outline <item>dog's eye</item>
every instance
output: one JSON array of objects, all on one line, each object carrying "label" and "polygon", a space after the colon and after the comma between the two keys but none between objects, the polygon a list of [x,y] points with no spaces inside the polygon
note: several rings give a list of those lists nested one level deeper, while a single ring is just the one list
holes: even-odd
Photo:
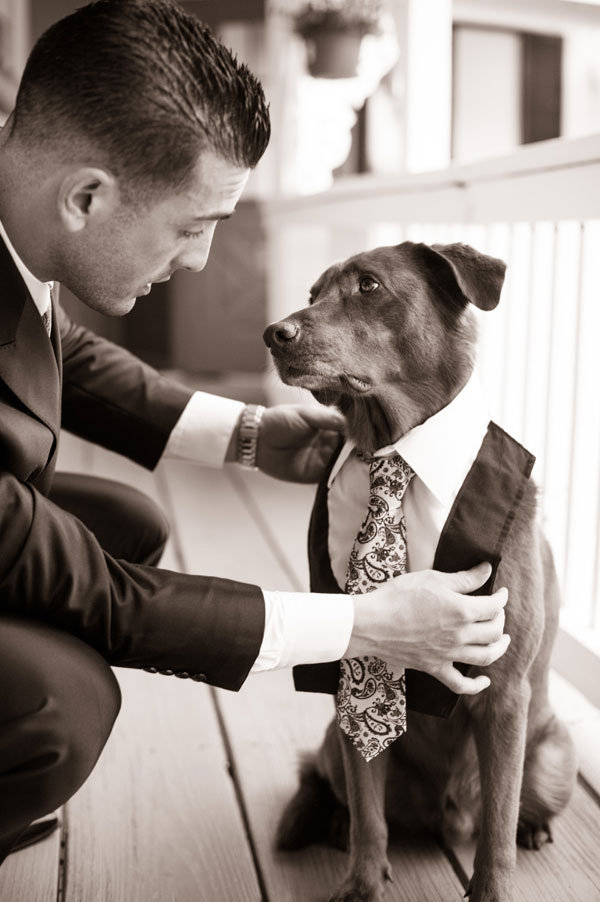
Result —
[{"label": "dog's eye", "polygon": [[361,277],[359,284],[360,291],[363,293],[367,293],[371,292],[375,290],[379,287],[379,283],[372,277],[368,275]]}]

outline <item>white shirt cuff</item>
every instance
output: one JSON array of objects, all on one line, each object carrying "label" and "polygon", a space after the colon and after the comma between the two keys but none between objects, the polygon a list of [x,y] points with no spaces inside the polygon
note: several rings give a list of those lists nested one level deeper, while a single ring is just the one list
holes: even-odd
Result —
[{"label": "white shirt cuff", "polygon": [[300,664],[308,664],[339,660],[348,647],[354,622],[354,600],[348,595],[338,594],[294,593],[262,590],[265,600],[265,627],[262,645],[251,672],[257,672],[279,668],[287,668]]},{"label": "white shirt cuff", "polygon": [[162,456],[195,463],[206,467],[219,468],[223,466],[226,452],[234,430],[244,407],[244,403],[199,391],[193,394],[172,431]]}]

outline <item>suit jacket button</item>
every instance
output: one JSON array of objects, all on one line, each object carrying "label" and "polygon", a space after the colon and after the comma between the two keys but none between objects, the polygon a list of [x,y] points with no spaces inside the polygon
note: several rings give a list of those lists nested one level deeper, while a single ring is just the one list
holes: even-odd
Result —
[{"label": "suit jacket button", "polygon": [[143,671],[153,674],[156,674],[158,671],[156,667],[152,666],[146,666],[148,667],[143,667]]},{"label": "suit jacket button", "polygon": [[165,675],[169,676],[174,674],[174,671],[170,669],[164,669],[158,671],[161,675]]},{"label": "suit jacket button", "polygon": [[198,673],[196,674],[192,674],[190,678],[194,681],[201,682],[207,682],[207,678],[206,674],[202,673]]},{"label": "suit jacket button", "polygon": [[185,671],[181,671],[183,672],[175,672],[175,676],[179,678],[187,678],[189,677],[189,673]]}]

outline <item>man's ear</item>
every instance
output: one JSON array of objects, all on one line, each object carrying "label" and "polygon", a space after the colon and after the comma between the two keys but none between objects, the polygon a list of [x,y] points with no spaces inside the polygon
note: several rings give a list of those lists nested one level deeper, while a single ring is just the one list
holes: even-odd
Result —
[{"label": "man's ear", "polygon": [[96,167],[81,167],[70,172],[64,177],[60,185],[57,199],[59,216],[65,228],[71,232],[81,231],[92,219],[96,221],[107,218],[114,212],[119,202],[119,192],[116,178],[109,171]]},{"label": "man's ear", "polygon": [[488,311],[494,309],[498,304],[504,280],[506,265],[502,260],[481,253],[467,245],[459,243],[444,245],[432,245],[429,249],[435,256],[436,270],[445,269],[447,278],[444,279],[444,287],[452,292],[462,306],[469,302],[482,310]]}]

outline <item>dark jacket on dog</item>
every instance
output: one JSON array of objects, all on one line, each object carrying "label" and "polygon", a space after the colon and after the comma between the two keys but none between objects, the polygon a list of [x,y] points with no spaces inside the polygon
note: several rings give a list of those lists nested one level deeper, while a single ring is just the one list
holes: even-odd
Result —
[{"label": "dark jacket on dog", "polygon": [[[490,578],[475,594],[490,594],[504,544],[523,496],[535,459],[526,449],[491,421],[476,459],[461,488],[443,528],[436,551],[433,568],[445,572],[470,568],[485,559],[494,566]],[[328,549],[329,523],[327,501],[327,481],[342,446],[341,444],[317,490],[309,531],[309,553],[311,592],[341,592],[331,568]],[[455,706],[458,696],[437,680],[423,672],[408,670],[406,676],[408,708],[422,713],[448,717]],[[325,664],[304,665],[294,668],[294,682],[298,690],[336,694],[339,680],[339,661]]]}]

